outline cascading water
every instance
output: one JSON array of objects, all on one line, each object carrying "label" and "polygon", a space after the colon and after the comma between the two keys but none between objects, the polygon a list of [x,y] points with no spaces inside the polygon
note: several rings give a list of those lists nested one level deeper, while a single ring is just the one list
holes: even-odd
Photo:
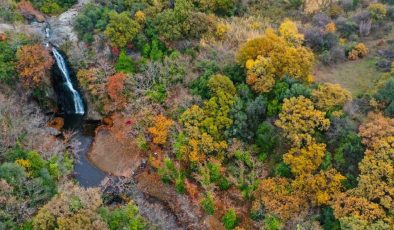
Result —
[{"label": "cascading water", "polygon": [[52,50],[54,56],[58,67],[60,70],[65,81],[65,85],[72,94],[73,103],[74,107],[74,113],[77,114],[84,115],[85,113],[83,102],[81,97],[79,93],[74,87],[71,81],[70,75],[65,61],[62,55],[53,47]]}]

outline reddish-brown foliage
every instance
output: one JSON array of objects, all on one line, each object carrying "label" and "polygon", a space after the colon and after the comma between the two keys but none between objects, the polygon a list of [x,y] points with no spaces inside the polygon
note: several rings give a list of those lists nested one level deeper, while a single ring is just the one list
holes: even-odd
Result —
[{"label": "reddish-brown foliage", "polygon": [[0,33],[0,41],[6,41],[7,39],[7,35],[4,33]]},{"label": "reddish-brown foliage", "polygon": [[17,53],[18,59],[19,59],[17,67],[18,72],[21,77],[22,81],[25,85],[31,86],[35,86],[41,84],[47,75],[49,69],[50,69],[54,62],[52,57],[46,48],[39,44],[31,45],[23,46]]},{"label": "reddish-brown foliage", "polygon": [[17,8],[20,12],[26,19],[31,20],[35,19],[40,22],[44,22],[45,21],[45,17],[37,10],[36,10],[30,2],[31,1],[26,1],[24,0],[18,3]]},{"label": "reddish-brown foliage", "polygon": [[110,77],[109,77],[107,85],[108,94],[113,103],[115,103],[115,107],[118,108],[122,108],[124,105],[126,100],[123,94],[124,87],[126,76],[124,73],[118,73],[114,75]]}]

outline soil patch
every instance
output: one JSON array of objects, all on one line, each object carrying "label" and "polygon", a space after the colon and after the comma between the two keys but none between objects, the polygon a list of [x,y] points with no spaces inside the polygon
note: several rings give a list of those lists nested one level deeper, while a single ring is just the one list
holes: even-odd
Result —
[{"label": "soil patch", "polygon": [[140,165],[144,157],[137,147],[133,139],[127,135],[127,130],[130,129],[131,124],[128,124],[127,119],[120,117],[114,118],[114,126],[110,127],[106,126],[101,126],[97,128],[94,142],[91,150],[88,155],[91,162],[100,169],[112,175],[116,176],[131,177]]}]

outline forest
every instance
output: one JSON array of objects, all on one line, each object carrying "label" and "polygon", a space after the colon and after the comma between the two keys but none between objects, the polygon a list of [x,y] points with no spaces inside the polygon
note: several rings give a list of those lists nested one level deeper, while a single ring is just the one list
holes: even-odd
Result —
[{"label": "forest", "polygon": [[143,229],[250,230],[394,230],[394,0],[0,0],[0,230],[138,230]]}]

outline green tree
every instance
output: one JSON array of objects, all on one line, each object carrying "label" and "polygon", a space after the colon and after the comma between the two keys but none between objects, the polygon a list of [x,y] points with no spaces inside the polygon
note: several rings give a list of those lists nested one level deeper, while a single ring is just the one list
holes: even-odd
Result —
[{"label": "green tree", "polygon": [[108,225],[110,230],[126,229],[135,230],[141,230],[146,229],[147,225],[145,220],[139,213],[138,207],[132,203],[130,203],[122,207],[114,210],[110,210],[106,208],[101,209],[100,212],[102,217]]},{"label": "green tree", "polygon": [[237,217],[236,213],[234,209],[229,209],[225,214],[222,219],[222,221],[226,229],[227,230],[229,230],[234,229],[237,223]]},{"label": "green tree", "polygon": [[141,26],[137,22],[130,18],[129,14],[127,12],[119,13],[113,12],[109,12],[109,23],[105,29],[104,33],[110,41],[112,46],[119,48],[125,47],[128,43],[132,41],[139,31]]},{"label": "green tree", "polygon": [[100,30],[104,30],[107,24],[107,9],[105,8],[96,6],[92,4],[86,4],[83,8],[81,12],[76,16],[74,23],[74,28],[77,33],[78,37],[84,41],[84,42],[89,43],[93,42],[93,34],[96,29]]},{"label": "green tree", "polygon": [[117,61],[115,65],[115,68],[117,72],[132,73],[135,71],[135,65],[132,58],[126,54],[125,50],[123,48],[120,53]]}]

